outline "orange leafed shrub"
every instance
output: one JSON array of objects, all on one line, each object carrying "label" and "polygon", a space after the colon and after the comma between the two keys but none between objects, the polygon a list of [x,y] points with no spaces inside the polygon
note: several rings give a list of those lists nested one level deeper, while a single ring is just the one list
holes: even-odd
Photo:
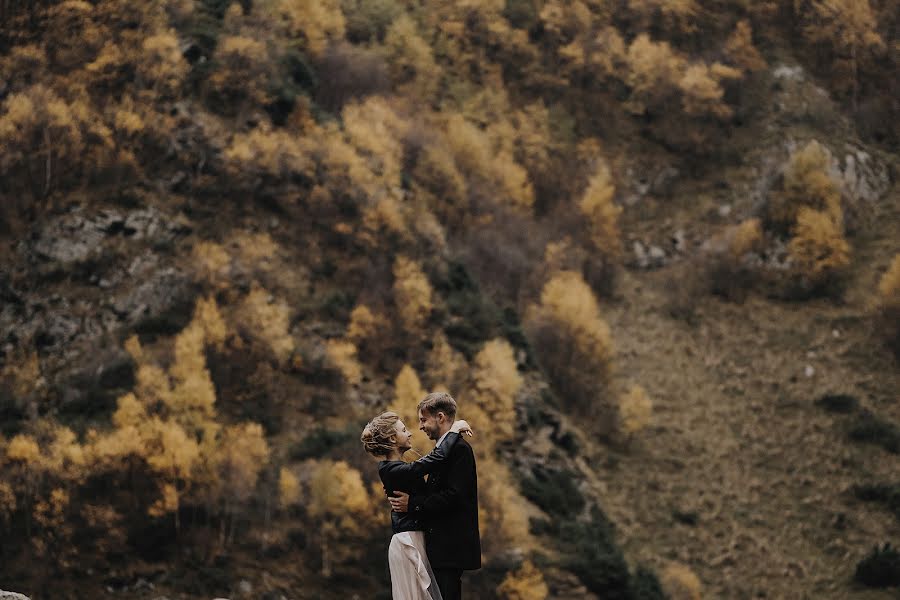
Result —
[{"label": "orange leafed shrub", "polygon": [[660,578],[660,582],[668,598],[675,600],[702,600],[702,587],[699,578],[686,565],[677,564],[671,564],[664,569]]},{"label": "orange leafed shrub", "polygon": [[509,572],[497,589],[498,597],[504,600],[544,600],[548,597],[549,589],[540,570],[531,562],[531,561],[525,560],[517,570]]},{"label": "orange leafed shrub", "polygon": [[624,433],[631,435],[640,431],[650,424],[652,418],[653,408],[653,403],[642,386],[638,385],[633,385],[626,394],[622,395],[619,400],[619,413],[621,428]]},{"label": "orange leafed shrub", "polygon": [[806,280],[814,285],[824,283],[848,266],[850,262],[850,246],[844,238],[841,229],[827,213],[801,206],[789,246],[790,256],[798,273]]},{"label": "orange leafed shrub", "polygon": [[824,146],[813,140],[791,155],[784,173],[782,189],[773,194],[768,204],[768,220],[779,227],[790,228],[796,220],[800,208],[805,206],[827,213],[834,223],[842,226],[843,220],[841,204],[841,192],[838,184],[830,174],[830,154]]}]

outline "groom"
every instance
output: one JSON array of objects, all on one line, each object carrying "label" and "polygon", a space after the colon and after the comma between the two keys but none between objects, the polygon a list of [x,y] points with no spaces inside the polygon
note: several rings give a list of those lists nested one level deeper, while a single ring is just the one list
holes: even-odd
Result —
[{"label": "groom", "polygon": [[[443,469],[433,473],[428,478],[425,493],[411,496],[399,491],[390,500],[394,512],[409,512],[420,517],[425,525],[426,552],[444,600],[461,600],[461,578],[463,570],[473,570],[481,568],[481,552],[478,521],[476,466],[472,447],[461,437],[452,448]],[[456,418],[457,404],[448,393],[436,392],[427,395],[418,405],[420,428],[440,447]]]}]

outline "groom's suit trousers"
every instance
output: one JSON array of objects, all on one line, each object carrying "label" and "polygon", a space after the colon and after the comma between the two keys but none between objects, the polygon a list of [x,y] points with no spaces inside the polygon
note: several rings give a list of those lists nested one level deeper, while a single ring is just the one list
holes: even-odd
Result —
[{"label": "groom's suit trousers", "polygon": [[461,576],[463,571],[460,569],[447,569],[433,568],[434,575],[442,596],[443,600],[461,600]]}]

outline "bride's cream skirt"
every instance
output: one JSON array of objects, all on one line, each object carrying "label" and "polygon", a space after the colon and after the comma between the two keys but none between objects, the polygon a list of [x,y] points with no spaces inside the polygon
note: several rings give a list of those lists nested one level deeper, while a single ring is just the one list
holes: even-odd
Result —
[{"label": "bride's cream skirt", "polygon": [[425,546],[424,533],[420,531],[412,531],[394,534],[391,540],[388,553],[391,579],[393,600],[443,600],[440,593],[427,557]]}]

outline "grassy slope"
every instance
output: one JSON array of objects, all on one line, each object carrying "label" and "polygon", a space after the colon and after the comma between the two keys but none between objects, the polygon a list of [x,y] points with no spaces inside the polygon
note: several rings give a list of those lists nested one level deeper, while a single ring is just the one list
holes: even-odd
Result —
[{"label": "grassy slope", "polygon": [[[621,540],[630,558],[658,566],[670,560],[688,563],[714,597],[889,598],[891,593],[856,590],[849,582],[856,563],[877,542],[900,538],[900,526],[886,511],[856,501],[847,490],[853,483],[893,480],[900,466],[900,458],[877,448],[847,442],[839,419],[814,406],[814,400],[827,393],[850,393],[882,417],[900,420],[900,371],[882,345],[870,317],[876,281],[900,246],[900,192],[895,188],[884,201],[871,231],[856,240],[853,277],[843,304],[820,300],[793,304],[752,296],[743,304],[729,303],[712,296],[697,297],[697,321],[691,326],[666,315],[668,272],[627,272],[618,290],[621,300],[604,308],[616,338],[621,376],[643,385],[655,402],[655,425],[627,452],[615,455],[614,468],[598,468],[599,492],[606,510],[621,529]],[[696,526],[678,523],[672,511],[697,514]],[[596,447],[597,464],[610,464],[607,449]],[[816,370],[811,378],[803,373],[807,364]]]}]

